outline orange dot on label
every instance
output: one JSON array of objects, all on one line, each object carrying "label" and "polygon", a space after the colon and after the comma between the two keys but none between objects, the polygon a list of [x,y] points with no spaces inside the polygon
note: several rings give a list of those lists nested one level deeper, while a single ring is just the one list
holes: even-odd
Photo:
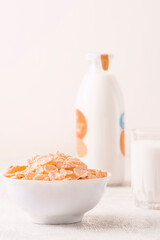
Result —
[{"label": "orange dot on label", "polygon": [[87,153],[87,147],[85,143],[83,142],[84,141],[79,138],[77,138],[76,145],[76,151],[78,156],[81,157],[85,157]]},{"label": "orange dot on label", "polygon": [[76,112],[76,134],[78,138],[83,139],[86,134],[87,130],[87,122],[85,118],[85,117],[82,112],[77,109]]},{"label": "orange dot on label", "polygon": [[125,156],[125,132],[124,129],[121,133],[120,138],[120,148],[123,155]]}]

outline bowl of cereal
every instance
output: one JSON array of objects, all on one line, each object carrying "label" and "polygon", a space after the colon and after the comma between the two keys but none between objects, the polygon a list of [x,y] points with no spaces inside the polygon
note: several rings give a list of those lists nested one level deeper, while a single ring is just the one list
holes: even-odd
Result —
[{"label": "bowl of cereal", "polygon": [[86,165],[79,159],[58,152],[55,154],[50,154],[42,156],[38,155],[28,160],[28,164],[23,166],[13,166],[9,167],[3,177],[9,197],[30,216],[32,222],[43,224],[61,224],[79,222],[81,221],[84,214],[96,206],[103,194],[110,174],[105,171],[94,169],[88,169]]}]

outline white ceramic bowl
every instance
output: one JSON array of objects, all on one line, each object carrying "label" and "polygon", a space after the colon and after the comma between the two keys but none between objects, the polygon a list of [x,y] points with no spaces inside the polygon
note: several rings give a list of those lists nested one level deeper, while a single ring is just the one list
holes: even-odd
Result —
[{"label": "white ceramic bowl", "polygon": [[13,201],[26,212],[28,213],[32,221],[36,223],[45,224],[59,224],[72,223],[81,221],[84,214],[85,213],[95,207],[100,200],[105,190],[108,179],[110,175],[108,177],[95,179],[82,180],[60,181],[47,181],[25,180],[19,180],[3,177],[4,179],[8,194]]}]

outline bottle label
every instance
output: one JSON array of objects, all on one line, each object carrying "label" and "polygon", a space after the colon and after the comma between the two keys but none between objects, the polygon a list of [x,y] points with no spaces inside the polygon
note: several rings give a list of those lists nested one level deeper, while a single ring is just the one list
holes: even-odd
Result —
[{"label": "bottle label", "polygon": [[125,116],[124,112],[123,112],[120,117],[120,126],[122,130],[121,129],[120,140],[120,148],[121,152],[125,157],[125,121],[124,120]]},{"label": "bottle label", "polygon": [[108,70],[109,66],[109,55],[107,54],[101,54],[101,59],[102,69],[106,71]]},{"label": "bottle label", "polygon": [[87,132],[87,123],[86,119],[84,115],[80,110],[76,109],[76,151],[78,156],[81,157],[85,157],[87,153],[87,147],[83,140]]}]

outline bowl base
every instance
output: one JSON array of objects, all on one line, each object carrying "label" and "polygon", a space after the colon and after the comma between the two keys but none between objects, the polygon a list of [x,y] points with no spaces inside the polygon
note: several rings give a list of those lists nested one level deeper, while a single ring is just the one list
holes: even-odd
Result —
[{"label": "bowl base", "polygon": [[80,222],[82,219],[83,215],[77,215],[79,216],[72,215],[74,216],[70,215],[66,215],[68,216],[57,216],[41,217],[31,217],[31,221],[34,223],[38,224],[51,225],[64,224],[68,224]]}]

